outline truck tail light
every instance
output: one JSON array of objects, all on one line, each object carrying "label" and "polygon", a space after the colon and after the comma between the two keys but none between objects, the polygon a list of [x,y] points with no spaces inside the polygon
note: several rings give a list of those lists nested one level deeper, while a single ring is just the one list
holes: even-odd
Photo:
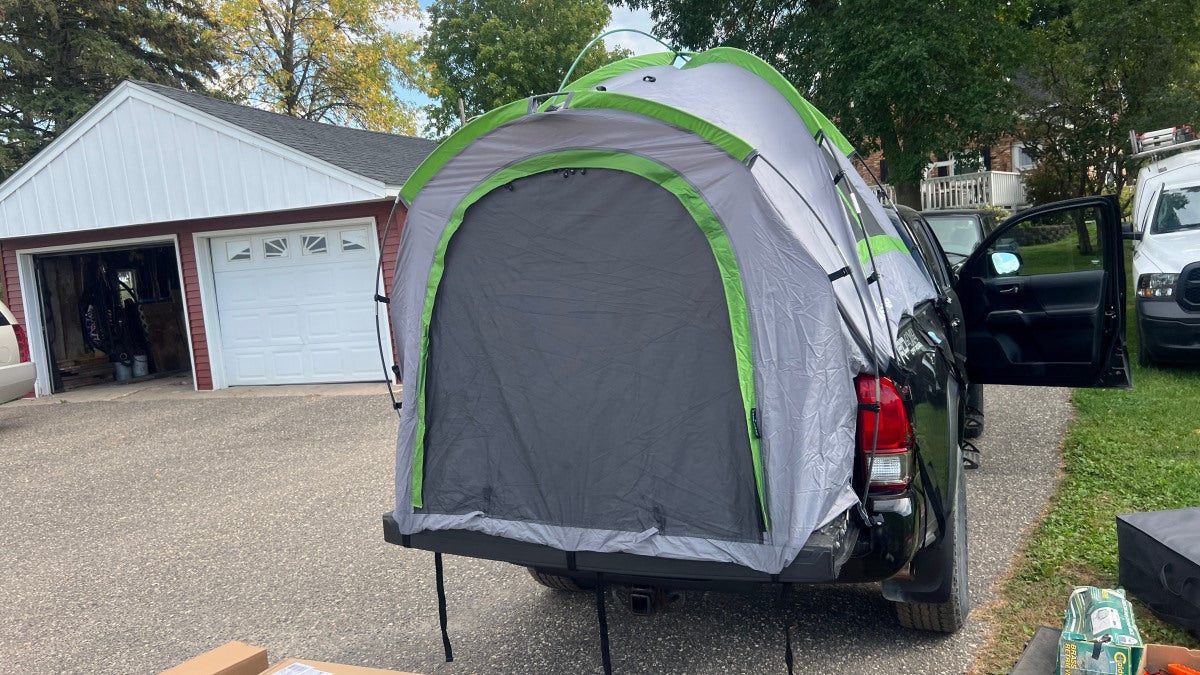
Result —
[{"label": "truck tail light", "polygon": [[13,324],[12,327],[14,331],[18,348],[18,361],[22,363],[31,361],[28,339],[24,328],[19,324]]},{"label": "truck tail light", "polygon": [[859,461],[871,492],[895,492],[907,488],[911,482],[912,466],[913,431],[904,403],[894,382],[887,378],[863,374],[855,378],[858,406],[856,443]]}]

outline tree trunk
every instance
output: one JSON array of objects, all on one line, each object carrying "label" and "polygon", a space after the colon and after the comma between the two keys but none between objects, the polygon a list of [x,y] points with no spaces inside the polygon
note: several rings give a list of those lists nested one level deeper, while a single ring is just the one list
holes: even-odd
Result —
[{"label": "tree trunk", "polygon": [[921,202],[920,183],[915,181],[898,181],[894,183],[897,203],[907,206],[917,210],[921,210]]},{"label": "tree trunk", "polygon": [[1078,238],[1078,245],[1079,253],[1083,255],[1089,255],[1093,253],[1088,227],[1082,211],[1073,211],[1071,215],[1075,222]]}]

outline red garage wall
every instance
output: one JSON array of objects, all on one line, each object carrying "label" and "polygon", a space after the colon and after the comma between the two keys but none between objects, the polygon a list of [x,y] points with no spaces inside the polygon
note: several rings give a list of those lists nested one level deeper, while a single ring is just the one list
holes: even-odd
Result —
[{"label": "red garage wall", "polygon": [[26,323],[23,308],[23,294],[17,271],[16,251],[23,249],[63,246],[85,247],[89,244],[115,240],[176,235],[178,239],[180,260],[193,354],[193,367],[198,389],[212,390],[211,360],[205,333],[205,320],[201,301],[193,235],[197,233],[364,217],[374,218],[383,254],[383,276],[385,284],[389,284],[394,272],[402,227],[406,213],[403,205],[397,207],[394,222],[384,242],[384,230],[394,202],[389,199],[316,208],[102,229],[4,240],[0,242],[0,276],[4,289],[4,300],[20,323]]}]

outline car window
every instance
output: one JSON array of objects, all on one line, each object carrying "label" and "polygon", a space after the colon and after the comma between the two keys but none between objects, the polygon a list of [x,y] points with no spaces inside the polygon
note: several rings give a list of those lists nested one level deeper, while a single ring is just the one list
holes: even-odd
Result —
[{"label": "car window", "polygon": [[932,276],[936,287],[941,288],[949,288],[952,284],[951,277],[944,254],[932,232],[929,224],[918,215],[913,220],[911,227],[919,248]]},{"label": "car window", "polygon": [[1151,229],[1151,234],[1160,234],[1188,230],[1200,229],[1200,186],[1171,189],[1163,191],[1157,206]]},{"label": "car window", "polygon": [[[994,276],[1022,276],[1104,270],[1104,263],[1100,238],[1097,231],[1097,219],[1094,208],[1086,208],[1048,214],[1028,220],[1005,232],[988,246],[988,253],[992,260],[1006,260],[1007,269],[997,269],[993,261],[992,272]],[[1002,258],[994,257],[998,253],[1013,254]]]},{"label": "car window", "polygon": [[934,280],[928,267],[927,261],[923,258],[923,254],[914,238],[913,233],[908,223],[903,217],[899,216],[896,212],[889,210],[888,215],[899,236],[904,243],[914,261],[926,278],[933,282]]},{"label": "car window", "polygon": [[970,255],[981,240],[978,220],[972,216],[925,216],[934,231],[942,247],[946,252],[965,256]]}]

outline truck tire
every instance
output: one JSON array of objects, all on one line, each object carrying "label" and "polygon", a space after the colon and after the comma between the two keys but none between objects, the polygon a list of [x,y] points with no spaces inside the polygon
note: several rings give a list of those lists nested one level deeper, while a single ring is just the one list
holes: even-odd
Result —
[{"label": "truck tire", "polygon": [[957,498],[950,528],[947,533],[948,542],[953,548],[953,561],[950,566],[951,580],[951,597],[944,603],[898,602],[894,603],[900,625],[906,628],[932,632],[953,633],[961,628],[970,610],[970,602],[968,586],[966,489],[965,480],[960,471],[958,478]]},{"label": "truck tire", "polygon": [[571,577],[542,572],[535,568],[531,567],[527,569],[531,576],[538,584],[557,591],[573,592],[590,591],[593,587],[589,584],[582,583]]},{"label": "truck tire", "polygon": [[1139,321],[1137,327],[1138,348],[1137,350],[1138,364],[1142,367],[1153,367],[1154,361],[1145,343],[1145,336]]}]

